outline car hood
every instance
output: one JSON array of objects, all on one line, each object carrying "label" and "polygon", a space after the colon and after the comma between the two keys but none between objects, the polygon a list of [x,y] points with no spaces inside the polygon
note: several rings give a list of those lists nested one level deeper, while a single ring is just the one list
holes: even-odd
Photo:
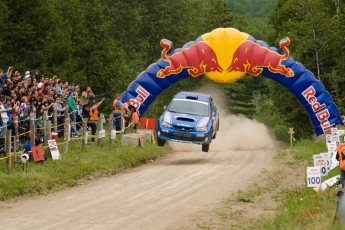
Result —
[{"label": "car hood", "polygon": [[208,122],[210,117],[206,116],[197,115],[189,114],[178,113],[167,111],[166,114],[167,112],[166,116],[170,117],[171,122],[170,122],[173,126],[186,127],[195,128],[201,126],[205,126]]}]

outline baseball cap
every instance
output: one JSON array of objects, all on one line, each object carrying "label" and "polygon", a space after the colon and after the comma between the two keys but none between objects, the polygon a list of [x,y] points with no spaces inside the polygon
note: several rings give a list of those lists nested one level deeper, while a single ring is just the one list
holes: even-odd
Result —
[{"label": "baseball cap", "polygon": [[30,75],[30,71],[26,71],[25,74],[26,75]]}]

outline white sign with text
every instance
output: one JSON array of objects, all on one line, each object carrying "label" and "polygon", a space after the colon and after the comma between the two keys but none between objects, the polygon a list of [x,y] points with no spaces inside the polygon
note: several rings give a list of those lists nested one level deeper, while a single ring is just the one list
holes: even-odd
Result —
[{"label": "white sign with text", "polygon": [[321,185],[321,175],[320,168],[318,167],[307,167],[307,187],[317,187]]}]

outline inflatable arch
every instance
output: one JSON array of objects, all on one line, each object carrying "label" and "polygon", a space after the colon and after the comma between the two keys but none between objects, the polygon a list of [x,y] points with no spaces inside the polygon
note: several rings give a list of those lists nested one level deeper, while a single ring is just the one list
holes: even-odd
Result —
[{"label": "inflatable arch", "polygon": [[133,104],[142,115],[159,94],[173,84],[190,76],[195,77],[202,75],[211,80],[221,83],[233,83],[249,74],[253,76],[262,76],[273,79],[289,90],[304,107],[305,111],[309,114],[310,120],[314,127],[315,134],[318,136],[324,133],[333,126],[341,123],[341,119],[337,107],[334,103],[331,96],[326,90],[323,84],[308,70],[300,63],[294,60],[291,56],[287,47],[290,43],[289,37],[282,39],[279,44],[280,49],[268,46],[264,41],[258,40],[248,34],[239,31],[233,28],[218,28],[209,33],[204,34],[195,40],[187,43],[181,48],[173,50],[173,43],[163,38],[160,43],[163,48],[161,58],[157,62],[152,64],[135,79],[121,95],[121,101],[128,101]]}]

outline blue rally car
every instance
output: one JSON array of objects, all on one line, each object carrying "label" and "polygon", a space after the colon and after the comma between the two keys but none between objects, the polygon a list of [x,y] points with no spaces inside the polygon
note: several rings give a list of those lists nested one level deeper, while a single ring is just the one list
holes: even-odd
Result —
[{"label": "blue rally car", "polygon": [[219,128],[219,114],[211,96],[206,94],[191,92],[179,92],[174,97],[163,114],[159,119],[156,130],[158,146],[164,146],[166,140],[173,141],[190,143],[202,145],[202,152],[208,152],[211,141],[216,138],[217,132]]}]

